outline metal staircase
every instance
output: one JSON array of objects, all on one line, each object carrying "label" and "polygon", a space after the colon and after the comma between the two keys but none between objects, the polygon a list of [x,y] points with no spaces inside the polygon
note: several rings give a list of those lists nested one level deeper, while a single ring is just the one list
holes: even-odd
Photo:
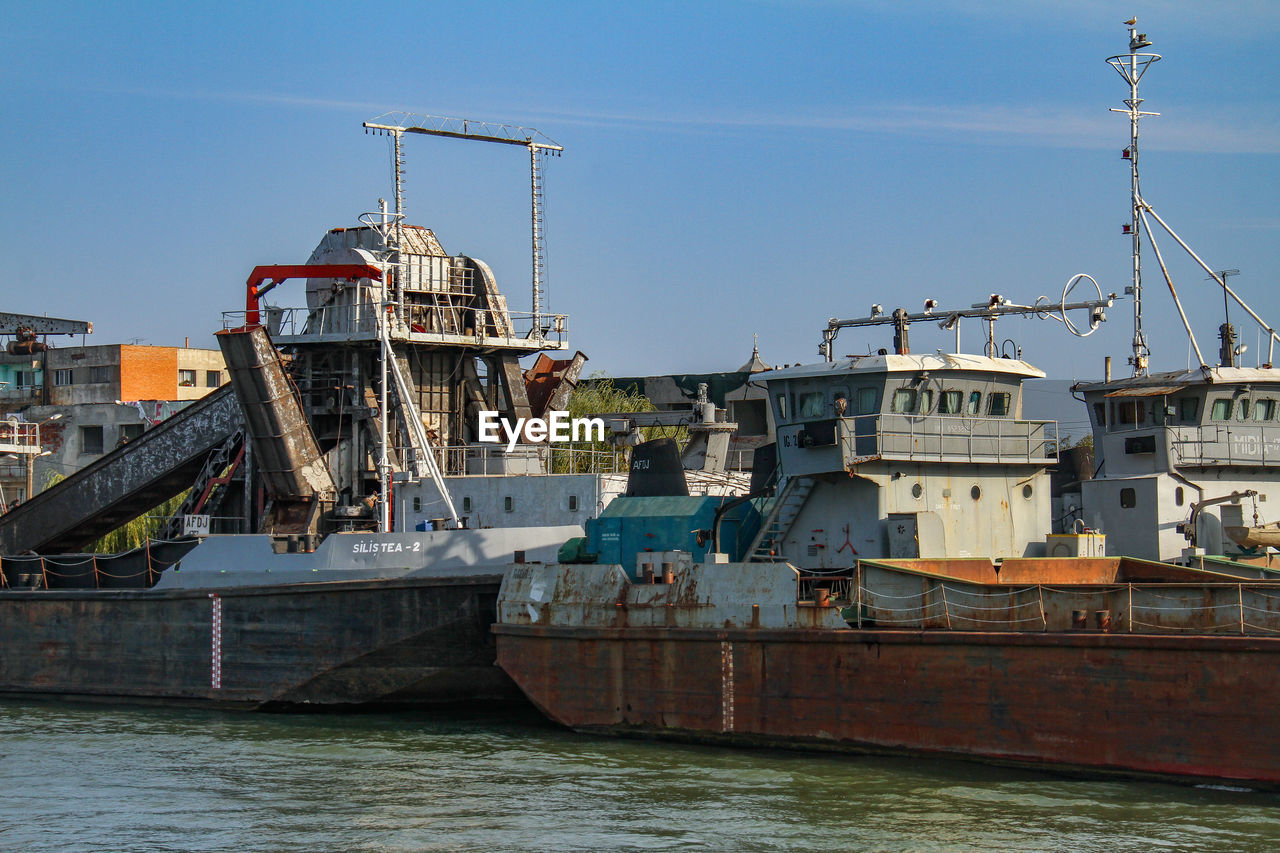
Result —
[{"label": "metal staircase", "polygon": [[814,486],[814,480],[807,477],[793,477],[788,480],[775,500],[773,507],[748,551],[748,561],[763,562],[780,562],[785,560],[779,553],[781,542],[795,521]]}]

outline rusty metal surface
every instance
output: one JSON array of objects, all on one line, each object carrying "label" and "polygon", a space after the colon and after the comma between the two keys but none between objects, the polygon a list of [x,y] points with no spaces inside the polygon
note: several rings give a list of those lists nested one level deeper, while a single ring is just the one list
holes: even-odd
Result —
[{"label": "rusty metal surface", "polygon": [[855,576],[803,575],[785,563],[692,563],[686,555],[661,555],[672,567],[672,583],[631,582],[621,565],[516,566],[505,578],[498,602],[498,663],[550,718],[577,729],[759,744],[914,752],[1123,773],[1236,780],[1280,786],[1280,742],[1266,735],[1280,692],[1272,671],[1280,662],[1280,585],[1121,559],[1012,561],[1017,582],[1005,582],[989,560],[862,562]]},{"label": "rusty metal surface", "polygon": [[[499,581],[493,577],[469,580],[448,579],[339,582],[207,592],[0,591],[0,693],[47,694],[238,706],[390,704],[411,706],[464,701],[517,700],[518,694],[494,663],[494,645],[488,631]],[[215,632],[221,641],[215,665]]]},{"label": "rusty metal surface", "polygon": [[1280,785],[1280,741],[1268,735],[1280,688],[1273,675],[1280,662],[1280,638],[889,631],[603,629],[501,624],[497,626],[498,661],[533,702],[556,721],[575,729],[619,733],[640,733],[736,743],[916,753],[1132,774]]},{"label": "rusty metal surface", "polygon": [[248,329],[218,332],[217,337],[229,371],[230,383],[238,397],[252,443],[255,469],[261,475],[269,495],[274,499],[332,498],[334,485],[295,390],[281,362],[280,356],[262,326]]},{"label": "rusty metal surface", "polygon": [[630,584],[622,567],[586,564],[516,566],[507,572],[499,598],[499,622],[510,624],[605,627],[638,627],[659,626],[687,628],[770,627],[841,628],[847,626],[836,607],[819,607],[798,599],[799,574],[786,563],[744,564],[685,564],[675,569],[673,583]]},{"label": "rusty metal surface", "polygon": [[209,452],[228,438],[242,423],[242,414],[230,387],[223,387],[209,393],[127,444],[106,455],[0,517],[0,553],[17,554],[31,549],[41,553],[72,552],[82,550],[101,536],[189,487]]}]

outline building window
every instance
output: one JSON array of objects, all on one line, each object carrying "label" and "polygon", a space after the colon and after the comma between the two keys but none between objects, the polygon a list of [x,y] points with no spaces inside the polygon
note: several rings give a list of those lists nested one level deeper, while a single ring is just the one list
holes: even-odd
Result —
[{"label": "building window", "polygon": [[73,373],[71,368],[65,369],[58,369],[54,371],[54,386],[68,386],[73,384]]},{"label": "building window", "polygon": [[578,499],[576,495],[568,495],[568,510],[572,512],[577,511],[578,507]]},{"label": "building window", "polygon": [[1011,394],[1007,392],[997,392],[989,395],[988,402],[988,415],[995,417],[999,417],[1008,416],[1010,409]]},{"label": "building window", "polygon": [[118,435],[120,443],[125,443],[136,440],[143,434],[145,428],[145,424],[124,424],[119,427]]},{"label": "building window", "polygon": [[89,381],[92,384],[102,384],[111,382],[109,366],[91,366],[89,369],[90,374]]},{"label": "building window", "polygon": [[15,388],[24,388],[33,387],[36,385],[34,372],[28,371],[15,371],[13,375],[14,379],[13,383]]},{"label": "building window", "polygon": [[104,450],[104,428],[100,425],[80,427],[81,449],[81,454],[102,454]]},{"label": "building window", "polygon": [[206,387],[213,388],[219,387],[221,383],[221,371],[215,370],[206,371]]},{"label": "building window", "polygon": [[178,370],[178,382],[179,386],[188,387],[194,387],[196,384],[196,370]]},{"label": "building window", "polygon": [[511,496],[504,496],[504,511],[509,512],[514,512],[514,498]]},{"label": "building window", "polygon": [[1122,508],[1132,508],[1136,506],[1136,493],[1134,488],[1128,487],[1120,489],[1120,504]]}]

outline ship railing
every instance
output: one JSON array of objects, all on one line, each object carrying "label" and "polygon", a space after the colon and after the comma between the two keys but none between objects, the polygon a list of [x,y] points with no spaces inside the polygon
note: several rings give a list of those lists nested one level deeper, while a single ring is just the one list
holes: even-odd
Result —
[{"label": "ship railing", "polygon": [[[427,304],[409,303],[391,305],[388,314],[390,337],[394,340],[421,343],[463,343],[487,346],[511,346],[526,349],[567,349],[568,316],[564,314],[541,314],[536,317],[531,312],[501,312],[445,302]],[[321,341],[373,341],[378,339],[378,305],[372,294],[364,294],[362,288],[356,290],[354,300],[315,308],[266,306],[260,314],[272,339],[287,343],[310,339]],[[226,311],[222,315],[224,329],[243,328],[247,321],[246,311]]]},{"label": "ship railing", "polygon": [[1056,421],[1033,421],[1005,418],[938,415],[921,416],[901,414],[848,417],[839,420],[839,441],[845,464],[872,457],[910,461],[983,462],[1023,462],[1042,463],[1055,457],[1058,441]]},{"label": "ship railing", "polygon": [[134,549],[117,554],[97,554],[21,555],[0,557],[0,589],[20,590],[123,589],[143,589],[153,587],[164,572],[198,544],[194,537],[178,540],[148,540]]},{"label": "ship railing", "polygon": [[1280,583],[1153,584],[1063,585],[1032,584],[1007,588],[925,580],[923,590],[914,593],[901,588],[894,592],[869,588],[858,581],[848,606],[841,611],[846,623],[861,628],[928,629],[1001,632],[1011,631],[1131,633],[1139,634],[1280,635]]},{"label": "ship railing", "polygon": [[1243,423],[1224,423],[1199,427],[1178,427],[1171,430],[1170,445],[1176,465],[1280,465],[1280,430],[1273,426]]},{"label": "ship railing", "polygon": [[589,474],[604,474],[627,473],[629,456],[623,449],[604,449],[538,444],[518,444],[508,453],[504,444],[432,448],[438,466],[445,476],[493,476],[510,475],[539,476],[574,473]]}]

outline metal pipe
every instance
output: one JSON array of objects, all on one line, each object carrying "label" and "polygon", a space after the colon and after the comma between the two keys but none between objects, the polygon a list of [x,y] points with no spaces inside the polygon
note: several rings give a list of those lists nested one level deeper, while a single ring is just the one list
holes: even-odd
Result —
[{"label": "metal pipe", "polygon": [[1144,209],[1152,215],[1173,238],[1210,276],[1217,283],[1258,323],[1261,328],[1268,331],[1272,346],[1279,335],[1274,328],[1270,327],[1264,320],[1227,285],[1225,281],[1202,260],[1154,210],[1151,206],[1144,202],[1142,204]]},{"label": "metal pipe", "polygon": [[1173,284],[1160,250],[1151,231],[1146,215],[1146,211],[1141,211],[1142,226],[1146,229],[1152,246],[1176,307],[1197,357],[1200,367],[1207,367],[1206,363],[1203,358],[1199,347],[1182,305]]}]

